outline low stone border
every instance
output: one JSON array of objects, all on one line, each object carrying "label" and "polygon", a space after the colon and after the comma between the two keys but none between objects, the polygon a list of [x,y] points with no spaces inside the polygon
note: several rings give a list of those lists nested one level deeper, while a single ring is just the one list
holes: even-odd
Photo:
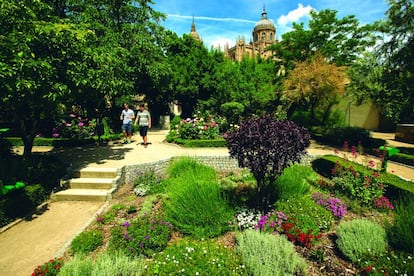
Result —
[{"label": "low stone border", "polygon": [[[133,183],[134,179],[138,176],[150,170],[153,170],[155,174],[161,176],[165,175],[169,164],[172,160],[181,157],[174,157],[170,158],[152,162],[140,164],[125,166],[124,170],[125,176],[123,183]],[[240,170],[236,159],[234,159],[228,156],[197,156],[193,157],[189,157],[204,165],[211,167],[216,170],[222,172],[229,171]],[[301,163],[304,164],[309,164],[316,156],[311,155],[307,155],[302,158]]]}]

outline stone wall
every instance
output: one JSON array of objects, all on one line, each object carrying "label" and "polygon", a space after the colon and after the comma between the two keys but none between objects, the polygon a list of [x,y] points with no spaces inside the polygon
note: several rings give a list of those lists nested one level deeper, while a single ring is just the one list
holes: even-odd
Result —
[{"label": "stone wall", "polygon": [[[165,176],[168,166],[171,160],[178,157],[174,157],[170,158],[153,162],[133,165],[127,166],[124,168],[125,172],[125,183],[132,183],[135,178],[139,175],[151,170],[156,174],[160,176]],[[202,164],[213,168],[218,171],[232,171],[240,169],[238,165],[236,160],[226,156],[196,156],[191,158]]]},{"label": "stone wall", "polygon": [[[124,170],[125,174],[124,183],[133,183],[134,179],[139,175],[151,170],[156,174],[162,177],[165,176],[168,167],[170,162],[175,158],[180,158],[178,157],[175,157],[166,159],[148,163],[125,166]],[[202,164],[213,168],[217,171],[223,172],[230,171],[241,170],[236,160],[227,156],[197,156],[191,158]],[[315,158],[315,156],[305,155],[300,163],[309,165],[311,160]]]}]

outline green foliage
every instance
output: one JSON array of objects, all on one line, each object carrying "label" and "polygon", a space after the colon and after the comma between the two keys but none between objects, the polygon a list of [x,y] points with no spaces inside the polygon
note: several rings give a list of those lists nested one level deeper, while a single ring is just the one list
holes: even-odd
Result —
[{"label": "green foliage", "polygon": [[96,121],[94,120],[88,120],[88,118],[83,118],[74,114],[70,114],[70,116],[67,120],[63,120],[57,123],[58,128],[53,128],[53,137],[56,138],[60,137],[78,140],[82,140],[90,138],[95,135]]},{"label": "green foliage", "polygon": [[395,206],[396,215],[394,223],[392,225],[388,225],[387,229],[387,233],[389,240],[391,246],[396,249],[404,251],[408,253],[414,254],[414,219],[413,215],[414,211],[414,200],[412,196],[402,198]]},{"label": "green foliage", "polygon": [[366,257],[375,257],[385,253],[388,247],[385,230],[380,225],[365,219],[355,219],[351,221],[342,221],[337,228],[337,234],[338,238],[336,242],[340,251],[354,263],[358,263],[361,258]]},{"label": "green foliage", "polygon": [[[194,118],[181,119],[178,124],[175,120],[170,128],[169,136],[169,140],[216,140],[219,136],[220,125],[223,119],[217,118],[208,113],[203,114],[199,111]],[[174,119],[176,120],[176,116]]]},{"label": "green foliage", "polygon": [[52,259],[45,263],[35,268],[31,275],[32,276],[56,276],[59,272],[60,271],[63,264],[63,260],[60,258],[54,258],[56,259]]},{"label": "green foliage", "polygon": [[301,197],[306,194],[310,191],[310,187],[309,183],[315,181],[319,176],[308,166],[294,164],[284,170],[282,174],[277,178],[275,184],[275,188],[277,192],[277,199],[287,199],[297,197]]},{"label": "green foliage", "polygon": [[[345,169],[349,169],[351,164],[356,172],[365,175],[372,175],[372,171],[364,166],[356,163],[347,161],[340,157],[332,155],[325,155],[327,156],[319,157],[312,161],[312,168],[317,172],[325,177],[332,178],[332,170],[334,169],[337,162]],[[387,195],[391,194],[395,195],[402,191],[408,191],[414,194],[414,189],[413,182],[402,179],[396,175],[387,173],[381,173],[381,182],[388,187]]]},{"label": "green foliage", "polygon": [[220,109],[222,113],[227,119],[228,124],[238,124],[240,120],[240,118],[244,112],[244,105],[238,102],[226,102],[228,103],[223,103],[220,107]]},{"label": "green foliage", "polygon": [[383,196],[386,186],[382,182],[379,173],[374,171],[370,174],[363,174],[356,171],[352,165],[347,168],[342,167],[338,162],[333,171],[334,176],[332,180],[334,184],[334,189],[339,192],[349,197],[350,199],[359,201],[362,204],[367,206],[372,205],[375,201]]},{"label": "green foliage", "polygon": [[208,167],[198,164],[193,160],[185,158],[173,161],[169,168],[170,176],[167,191],[169,199],[165,204],[167,217],[174,225],[181,232],[202,238],[212,237],[220,235],[229,229],[229,223],[234,215],[234,211],[223,197],[219,184],[217,183],[215,171]]},{"label": "green foliage", "polygon": [[98,230],[88,230],[90,231],[85,231],[81,233],[73,239],[70,246],[71,250],[74,254],[79,253],[85,253],[85,254],[89,253],[93,251],[103,244],[103,235],[102,231]]},{"label": "green foliage", "polygon": [[135,275],[137,276],[143,274],[145,262],[142,258],[132,258],[125,255],[120,252],[102,252],[104,253],[99,253],[95,260],[90,256],[85,256],[77,253],[72,259],[65,263],[58,274],[60,276],[102,276],[125,275],[131,276]]},{"label": "green foliage", "polygon": [[151,263],[145,271],[145,275],[172,275],[180,273],[186,275],[247,275],[246,270],[239,256],[234,251],[219,244],[211,240],[201,241],[193,240],[185,238],[169,245],[163,252],[155,254]]},{"label": "green foliage", "polygon": [[37,206],[44,202],[48,197],[48,195],[44,189],[41,184],[35,184],[33,185],[25,186],[25,192],[27,196],[30,200],[34,206]]},{"label": "green foliage", "polygon": [[155,252],[159,252],[165,248],[170,238],[173,225],[165,220],[163,215],[159,214],[146,214],[137,218],[131,222],[126,221],[119,226],[114,227],[111,232],[111,236],[109,248],[111,250],[120,251],[128,256],[138,256],[143,255],[150,256]]},{"label": "green foliage", "polygon": [[398,252],[388,251],[387,253],[381,254],[375,258],[362,258],[360,262],[361,271],[361,275],[378,275],[412,275],[414,272],[414,263],[412,259],[412,254],[408,254],[404,252]]},{"label": "green foliage", "polygon": [[251,275],[295,275],[305,273],[306,269],[306,262],[295,251],[293,244],[288,241],[284,236],[268,234],[252,230],[247,230],[237,234],[237,251],[241,256]]},{"label": "green foliage", "polygon": [[133,179],[134,193],[138,196],[144,196],[148,194],[152,194],[160,192],[163,189],[162,184],[162,180],[160,176],[156,174],[156,172],[152,169],[150,169],[136,176],[134,180]]},{"label": "green foliage", "polygon": [[221,187],[225,193],[226,197],[232,204],[240,206],[247,205],[254,207],[256,203],[257,199],[256,195],[257,185],[256,179],[254,177],[249,171],[245,170],[241,170],[240,172],[232,172],[227,176],[221,177],[219,182]]},{"label": "green foliage", "polygon": [[295,219],[295,224],[302,232],[307,233],[311,233],[317,235],[321,232],[328,231],[331,227],[334,221],[334,217],[332,213],[321,206],[317,204],[308,196],[299,197],[286,200],[282,200],[275,203],[275,210],[281,211],[290,218]]},{"label": "green foliage", "polygon": [[186,148],[208,147],[226,147],[226,143],[224,139],[201,140],[187,140],[177,139],[174,141],[178,144],[184,144],[182,145]]},{"label": "green foliage", "polygon": [[337,147],[342,147],[345,141],[350,145],[356,146],[361,145],[364,147],[369,147],[373,144],[370,138],[370,132],[364,128],[358,127],[339,127],[330,129],[321,136],[317,140],[325,144]]}]

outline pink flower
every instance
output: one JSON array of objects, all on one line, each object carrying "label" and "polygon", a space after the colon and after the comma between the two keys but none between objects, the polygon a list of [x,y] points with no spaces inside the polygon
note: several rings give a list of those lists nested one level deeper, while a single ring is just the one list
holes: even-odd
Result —
[{"label": "pink flower", "polygon": [[60,134],[59,136],[59,133],[53,133],[53,137],[55,138],[59,138]]},{"label": "pink flower", "polygon": [[79,127],[83,127],[84,125],[84,123],[83,122],[79,122],[78,125]]},{"label": "pink flower", "polygon": [[77,116],[74,114],[70,114],[71,119],[72,118],[75,118]]}]

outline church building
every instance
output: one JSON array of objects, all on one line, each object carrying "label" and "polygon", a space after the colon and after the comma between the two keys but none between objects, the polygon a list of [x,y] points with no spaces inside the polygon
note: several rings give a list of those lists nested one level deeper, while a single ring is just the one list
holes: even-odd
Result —
[{"label": "church building", "polygon": [[267,58],[271,56],[271,51],[265,49],[272,44],[277,43],[276,36],[276,28],[273,22],[267,18],[267,11],[263,8],[261,20],[257,22],[252,32],[253,42],[250,38],[250,43],[247,43],[244,37],[239,37],[236,42],[235,46],[229,48],[227,44],[224,50],[226,57],[236,61],[240,61],[245,56],[251,57],[255,57],[259,55],[263,58]]}]

